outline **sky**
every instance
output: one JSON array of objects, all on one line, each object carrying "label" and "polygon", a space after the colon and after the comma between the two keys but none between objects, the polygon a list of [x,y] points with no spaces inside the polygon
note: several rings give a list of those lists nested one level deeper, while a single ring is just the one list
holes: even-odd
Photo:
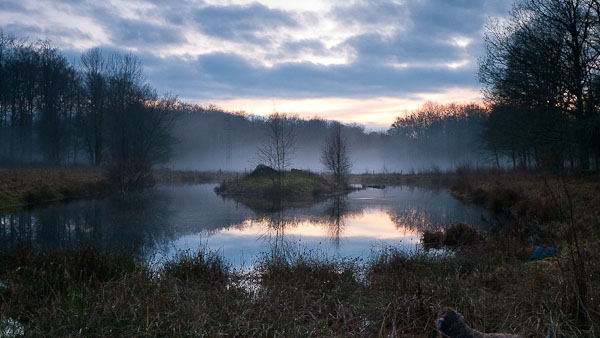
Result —
[{"label": "sky", "polygon": [[483,54],[483,36],[486,23],[506,16],[511,4],[510,0],[366,0],[362,1],[272,0],[255,1],[237,0],[0,0],[0,27],[5,33],[30,39],[49,39],[75,63],[86,49],[99,46],[106,52],[131,52],[142,60],[147,80],[158,92],[176,94],[182,101],[200,104],[215,104],[225,109],[263,115],[276,111],[364,124],[369,130],[388,128],[396,116],[417,108],[427,101],[464,103],[482,100],[481,87],[477,79],[478,59]]}]

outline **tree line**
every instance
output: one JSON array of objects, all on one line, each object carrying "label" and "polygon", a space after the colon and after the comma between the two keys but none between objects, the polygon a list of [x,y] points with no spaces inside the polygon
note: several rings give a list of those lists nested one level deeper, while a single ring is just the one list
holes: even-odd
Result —
[{"label": "tree line", "polygon": [[[427,170],[434,166],[443,170],[465,165],[476,167],[496,165],[491,155],[482,148],[480,141],[484,122],[488,113],[487,107],[476,104],[455,104],[443,105],[428,103],[418,110],[399,116],[389,129],[378,131],[370,131],[358,124],[341,123],[316,117],[305,119],[289,114],[272,114],[285,119],[285,128],[292,131],[284,134],[294,136],[294,152],[289,156],[285,155],[286,167],[318,171],[325,170],[327,166],[323,164],[322,151],[325,144],[337,144],[328,150],[328,158],[346,153],[350,161],[339,161],[337,172],[341,175],[351,163],[352,172],[405,172]],[[257,148],[264,148],[265,141],[269,139],[270,119],[241,112],[227,112],[215,106],[182,105],[182,110],[177,119],[173,133],[179,140],[171,162],[177,168],[199,168],[203,170],[221,169],[238,171],[251,168],[257,164]],[[507,158],[500,156],[501,166],[505,167]],[[231,146],[231,152],[227,151],[227,145]],[[263,164],[271,163],[263,159]]]},{"label": "tree line", "polygon": [[0,31],[0,164],[17,166],[38,164],[56,166],[75,165],[87,162],[91,166],[107,166],[111,177],[124,188],[131,184],[137,184],[149,179],[148,171],[151,166],[168,159],[169,147],[173,140],[170,131],[176,98],[159,96],[145,81],[142,67],[138,58],[130,54],[115,54],[107,56],[99,49],[92,49],[85,52],[77,63],[70,63],[59,50],[46,41],[29,42],[11,37]]},{"label": "tree line", "polygon": [[[434,159],[431,163],[432,170],[438,168],[441,162],[447,168],[454,168],[465,165],[476,166],[487,166],[491,165],[490,159],[480,146],[483,127],[488,115],[488,110],[485,106],[478,104],[451,104],[443,105],[432,103],[427,103],[419,109],[397,117],[388,132],[391,137],[397,153],[402,157],[417,159],[424,157]],[[498,167],[501,159],[498,159]]]},{"label": "tree line", "polygon": [[503,22],[493,22],[488,26],[485,37],[486,52],[480,63],[480,79],[486,85],[485,96],[491,107],[490,115],[485,124],[483,142],[488,151],[511,158],[513,167],[532,167],[559,170],[566,168],[573,170],[599,168],[600,157],[600,0],[519,0],[515,4],[507,20]]}]

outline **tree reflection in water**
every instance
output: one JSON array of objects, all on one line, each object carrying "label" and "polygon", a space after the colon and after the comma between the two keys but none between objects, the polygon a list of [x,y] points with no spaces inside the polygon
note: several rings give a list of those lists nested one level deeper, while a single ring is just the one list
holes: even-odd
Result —
[{"label": "tree reflection in water", "polygon": [[348,210],[347,195],[337,195],[330,200],[327,208],[324,214],[324,222],[328,228],[328,233],[331,240],[337,248],[339,248],[345,225],[345,214]]},{"label": "tree reflection in water", "polygon": [[265,233],[260,237],[270,245],[271,249],[281,254],[287,255],[290,250],[297,244],[288,236],[286,236],[286,230],[298,228],[300,226],[308,224],[323,227],[329,238],[335,247],[339,247],[344,233],[345,223],[345,219],[350,216],[363,213],[360,211],[353,211],[348,207],[347,195],[337,195],[322,203],[325,207],[323,211],[317,214],[299,214],[287,213],[282,209],[264,216],[260,221],[266,224]]},{"label": "tree reflection in water", "polygon": [[302,203],[256,200],[250,202],[218,197],[213,193],[213,185],[160,187],[138,194],[54,205],[45,209],[20,212],[0,217],[0,247],[29,246],[42,249],[67,246],[92,245],[102,250],[123,250],[142,255],[150,261],[159,256],[167,257],[179,250],[197,250],[199,243],[204,243],[212,250],[220,250],[232,260],[246,253],[256,254],[272,251],[273,255],[285,257],[305,249],[323,250],[328,254],[359,255],[371,245],[395,245],[407,247],[417,245],[419,232],[432,227],[445,226],[457,221],[481,226],[482,211],[462,204],[443,191],[428,191],[421,189],[404,189],[391,187],[384,190],[368,189],[354,192],[347,196],[333,196],[328,199]]},{"label": "tree reflection in water", "polygon": [[118,195],[106,199],[83,201],[71,203],[30,212],[24,211],[9,215],[0,216],[0,244],[4,247],[24,246],[42,249],[50,249],[64,247],[72,247],[92,245],[101,250],[124,251],[141,254],[147,249],[167,244],[172,239],[175,233],[173,228],[164,226],[170,217],[170,210],[167,206],[169,200],[156,193],[151,194],[139,193],[140,194]]}]

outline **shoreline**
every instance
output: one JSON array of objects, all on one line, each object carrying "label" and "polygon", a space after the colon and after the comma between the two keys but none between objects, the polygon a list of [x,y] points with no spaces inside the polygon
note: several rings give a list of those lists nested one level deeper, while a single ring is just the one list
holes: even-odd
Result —
[{"label": "shoreline", "polygon": [[[24,209],[41,207],[57,203],[104,197],[114,193],[118,193],[118,188],[107,181],[102,169],[86,168],[53,168],[49,169],[31,168],[12,168],[10,169],[0,169],[0,215],[4,215]],[[236,173],[218,172],[154,170],[153,175],[156,184],[184,184],[217,183],[229,177],[233,177]]]},{"label": "shoreline", "polygon": [[[475,172],[466,173],[376,174],[349,174],[349,184],[396,186],[416,186],[426,188],[445,189],[454,197],[466,203],[473,203],[497,211],[503,208],[507,210],[514,205],[503,206],[499,198],[536,200],[540,198],[544,185],[550,182],[555,190],[560,190],[560,176],[525,172]],[[102,169],[79,168],[59,168],[47,169],[25,168],[0,169],[0,215],[7,214],[9,210],[47,205],[67,201],[100,197],[119,191],[106,180]],[[218,184],[225,182],[238,182],[244,177],[244,173],[215,171],[155,170],[153,174],[156,185],[213,183]],[[584,177],[567,177],[565,183],[581,193],[582,186],[600,184],[600,175]],[[223,197],[261,198],[264,194],[255,192],[221,191],[217,193]],[[327,191],[316,195],[303,192],[297,194],[289,193],[291,197],[316,196],[320,197],[335,196],[355,191],[351,189],[346,191]],[[591,194],[587,188],[586,197]],[[510,196],[496,196],[504,194]],[[533,192],[527,195],[526,191]],[[522,188],[523,183],[527,188]]]}]

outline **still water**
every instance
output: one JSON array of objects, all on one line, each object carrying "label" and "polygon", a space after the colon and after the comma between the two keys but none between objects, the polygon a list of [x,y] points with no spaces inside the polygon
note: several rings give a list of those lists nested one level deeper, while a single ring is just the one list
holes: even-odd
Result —
[{"label": "still water", "polygon": [[365,189],[308,206],[291,208],[276,212],[253,209],[231,199],[219,197],[213,191],[215,184],[197,185],[162,186],[137,194],[61,204],[34,211],[25,211],[0,217],[0,246],[28,245],[41,249],[69,246],[92,245],[104,250],[126,250],[141,256],[151,264],[158,264],[184,250],[194,251],[204,247],[217,252],[236,268],[249,267],[261,255],[277,250],[292,252],[309,251],[328,257],[366,258],[374,250],[390,246],[410,251],[418,247],[421,232],[426,229],[444,227],[458,221],[469,223],[481,228],[487,226],[485,210],[461,203],[442,190],[428,190],[410,187],[390,187],[383,189]]}]

